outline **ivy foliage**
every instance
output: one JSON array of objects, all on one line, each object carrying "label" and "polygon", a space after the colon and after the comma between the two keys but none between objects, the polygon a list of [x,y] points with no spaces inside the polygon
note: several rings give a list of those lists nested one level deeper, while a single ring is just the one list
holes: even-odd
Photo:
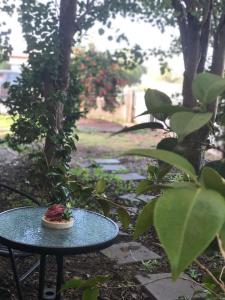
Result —
[{"label": "ivy foliage", "polygon": [[11,0],[7,1],[8,0],[2,0],[0,3],[0,10],[2,18],[2,19],[0,22],[0,63],[5,61],[8,60],[10,53],[11,55],[12,48],[10,44],[9,38],[10,36],[10,30],[7,26],[6,21],[8,17],[12,16],[15,6]]},{"label": "ivy foliage", "polygon": [[[67,171],[71,153],[75,148],[74,142],[76,137],[73,132],[75,121],[79,119],[80,115],[80,104],[78,95],[82,89],[77,78],[76,72],[71,72],[69,79],[68,88],[66,92],[57,88],[58,81],[59,59],[59,23],[58,12],[56,7],[54,1],[48,1],[44,3],[33,0],[29,1],[24,0],[21,4],[19,12],[19,19],[22,25],[23,32],[27,45],[28,63],[22,67],[21,76],[17,78],[17,82],[9,87],[8,97],[5,103],[9,110],[9,114],[13,116],[14,122],[11,127],[11,133],[7,138],[9,145],[18,150],[21,145],[27,144],[28,145],[34,142],[42,142],[46,137],[49,131],[51,125],[51,121],[54,117],[50,106],[59,103],[63,103],[63,124],[61,130],[51,137],[55,145],[54,161],[49,164],[46,160],[44,154],[37,156],[40,168],[43,172],[43,180],[48,182],[49,197],[58,203],[63,200],[69,192],[65,185],[65,176]],[[58,174],[54,177],[52,174]]]}]

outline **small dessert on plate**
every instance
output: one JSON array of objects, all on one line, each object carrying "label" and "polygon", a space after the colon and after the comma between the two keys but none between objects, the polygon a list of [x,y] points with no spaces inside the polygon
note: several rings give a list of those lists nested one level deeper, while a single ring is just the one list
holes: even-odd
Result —
[{"label": "small dessert on plate", "polygon": [[60,204],[52,204],[48,209],[45,214],[42,218],[42,224],[46,227],[54,229],[65,229],[69,228],[73,226],[74,220],[72,214],[72,212],[69,205],[66,206],[66,207]]}]

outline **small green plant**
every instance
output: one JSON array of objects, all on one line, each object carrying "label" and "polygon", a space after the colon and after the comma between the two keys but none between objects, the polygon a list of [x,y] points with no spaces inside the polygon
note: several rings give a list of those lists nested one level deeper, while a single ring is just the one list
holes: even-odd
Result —
[{"label": "small green plant", "polygon": [[99,167],[95,168],[91,168],[90,170],[81,168],[76,168],[70,169],[69,173],[74,176],[80,182],[84,184],[92,186],[98,181],[102,179],[104,179],[107,183],[107,191],[109,194],[118,196],[118,195],[131,192],[135,187],[135,183],[131,182],[126,183],[120,179],[121,178],[114,173],[107,173]]},{"label": "small green plant", "polygon": [[159,265],[160,267],[160,263],[159,260],[150,260],[148,261],[144,261],[140,262],[142,263],[141,269],[149,273],[152,273]]},{"label": "small green plant", "polygon": [[186,270],[185,272],[192,278],[193,278],[193,279],[198,281],[198,280],[201,276],[201,274],[198,269],[199,268],[197,268],[193,266],[189,266]]}]

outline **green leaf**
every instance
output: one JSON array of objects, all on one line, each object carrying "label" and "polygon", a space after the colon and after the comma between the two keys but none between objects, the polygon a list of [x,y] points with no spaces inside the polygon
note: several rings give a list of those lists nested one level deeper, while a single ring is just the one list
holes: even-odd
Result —
[{"label": "green leaf", "polygon": [[96,192],[99,194],[101,194],[105,192],[106,187],[106,183],[104,179],[103,178],[99,180],[96,185]]},{"label": "green leaf", "polygon": [[209,73],[200,73],[193,82],[192,89],[193,89],[193,93],[196,99],[205,104],[208,104],[214,102],[217,98],[219,96],[225,91],[225,79],[217,75]]},{"label": "green leaf", "polygon": [[151,191],[151,181],[150,181],[146,179],[147,180],[142,180],[138,185],[135,192],[138,194],[144,194],[150,191]]},{"label": "green leaf", "polygon": [[131,150],[123,154],[126,155],[134,155],[147,157],[151,157],[165,162],[179,169],[188,175],[195,181],[197,180],[195,171],[193,166],[185,159],[181,156],[175,153],[168,151],[164,150],[146,149],[131,149]]},{"label": "green leaf", "polygon": [[130,218],[130,216],[126,210],[127,209],[125,209],[121,207],[117,210],[118,216],[120,221],[124,227],[124,228],[128,228],[129,225],[131,221]]},{"label": "green leaf", "polygon": [[155,204],[157,199],[154,200],[148,203],[144,206],[142,210],[138,216],[135,226],[134,235],[134,239],[136,239],[141,235],[147,231],[152,224],[153,226],[153,219]]},{"label": "green leaf", "polygon": [[172,129],[178,136],[181,139],[193,132],[199,129],[209,122],[212,117],[212,113],[204,113],[184,112],[177,112],[171,116],[170,123],[170,125]]},{"label": "green leaf", "polygon": [[201,172],[200,181],[202,181],[202,182],[206,188],[214,190],[221,194],[225,197],[225,181],[220,175],[217,171],[209,167],[204,167]]},{"label": "green leaf", "polygon": [[167,114],[167,116],[169,116],[177,112],[190,112],[193,110],[190,108],[178,105],[170,105],[166,104],[166,105],[159,107],[152,108],[151,111],[152,115],[154,112],[154,114],[161,113]]},{"label": "green leaf", "polygon": [[89,289],[85,289],[82,295],[82,300],[97,300],[99,295],[99,288],[87,288]]},{"label": "green leaf", "polygon": [[136,118],[142,116],[152,114],[148,111],[144,111],[144,112],[134,117]]},{"label": "green leaf", "polygon": [[159,109],[165,105],[171,105],[172,103],[172,102],[169,96],[168,96],[164,93],[160,91],[152,89],[147,89],[146,93],[145,94],[145,103],[148,111],[156,117],[157,119],[162,120],[164,121],[167,117],[169,115],[165,114],[159,113],[154,113],[154,109]]},{"label": "green leaf", "polygon": [[173,151],[176,146],[177,146],[178,140],[176,138],[168,137],[170,138],[165,138],[160,141],[157,145],[157,149],[165,150],[169,151]]},{"label": "green leaf", "polygon": [[135,131],[143,129],[164,129],[164,128],[163,124],[162,124],[158,122],[147,122],[145,123],[137,124],[133,126],[129,127],[126,127],[121,130],[117,132],[112,134],[112,136],[117,134],[129,132]]},{"label": "green leaf", "polygon": [[111,276],[109,275],[98,275],[95,277],[90,279],[84,280],[83,280],[79,278],[74,278],[66,282],[63,286],[61,290],[63,291],[72,288],[78,288],[82,289],[91,288],[95,287],[98,283],[103,283],[109,280]]},{"label": "green leaf", "polygon": [[[173,152],[175,152],[174,150],[177,145],[178,141],[176,138],[169,137],[171,138],[165,138],[160,141],[157,145],[157,149],[165,150]],[[159,166],[158,175],[157,177],[159,181],[160,180],[171,170],[172,166],[171,166],[166,163],[162,162],[158,162]]]},{"label": "green leaf", "polygon": [[196,184],[192,183],[194,182],[184,181],[180,181],[182,182],[173,182],[165,184],[165,188],[181,188],[196,189]]},{"label": "green leaf", "polygon": [[224,178],[225,178],[225,159],[220,160],[212,161],[206,164],[206,166],[207,166],[214,169],[215,170]]},{"label": "green leaf", "polygon": [[108,216],[110,211],[110,205],[108,201],[103,199],[104,198],[98,198],[96,199],[100,205],[105,216]]},{"label": "green leaf", "polygon": [[72,288],[80,288],[83,284],[84,282],[85,281],[79,278],[75,278],[68,280],[62,287],[61,291],[62,291]]},{"label": "green leaf", "polygon": [[168,256],[170,262],[173,278],[177,279],[181,272],[199,256],[204,251],[220,230],[225,220],[225,205],[224,198],[218,193],[212,190],[206,189],[188,189],[182,188],[180,189],[170,189],[165,191],[163,195],[158,200],[155,207],[154,222],[159,238]]}]

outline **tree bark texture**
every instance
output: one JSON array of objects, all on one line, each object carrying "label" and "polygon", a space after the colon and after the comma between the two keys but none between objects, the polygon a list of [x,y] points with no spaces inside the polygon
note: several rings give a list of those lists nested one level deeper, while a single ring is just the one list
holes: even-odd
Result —
[{"label": "tree bark texture", "polygon": [[[203,72],[205,69],[205,65],[207,56],[209,40],[211,29],[212,0],[205,1],[202,18],[202,21],[192,13],[195,5],[193,1],[185,1],[186,6],[182,5],[181,1],[177,0],[173,0],[172,3],[175,10],[178,14],[178,21],[180,32],[184,64],[185,69],[184,74],[182,96],[183,94],[183,105],[192,108],[196,105],[196,100],[193,95],[192,90],[192,84],[197,74]],[[209,134],[209,128],[205,125],[203,128],[187,136],[182,143],[184,156],[192,163],[196,171],[199,171],[203,163],[206,142]]]},{"label": "tree bark texture", "polygon": [[58,100],[51,97],[51,92],[56,93],[57,91],[61,93],[67,93],[69,78],[69,73],[70,57],[73,43],[73,39],[75,32],[76,4],[76,0],[61,0],[60,5],[59,27],[58,40],[58,45],[56,45],[56,54],[58,58],[58,72],[56,80],[49,82],[49,80],[45,80],[45,90],[46,96],[45,96],[47,103],[47,108],[50,114],[49,121],[49,129],[46,137],[45,146],[45,154],[48,165],[54,163],[55,158],[55,154],[56,144],[52,137],[58,134],[63,128],[64,110],[64,106],[63,102]]}]

